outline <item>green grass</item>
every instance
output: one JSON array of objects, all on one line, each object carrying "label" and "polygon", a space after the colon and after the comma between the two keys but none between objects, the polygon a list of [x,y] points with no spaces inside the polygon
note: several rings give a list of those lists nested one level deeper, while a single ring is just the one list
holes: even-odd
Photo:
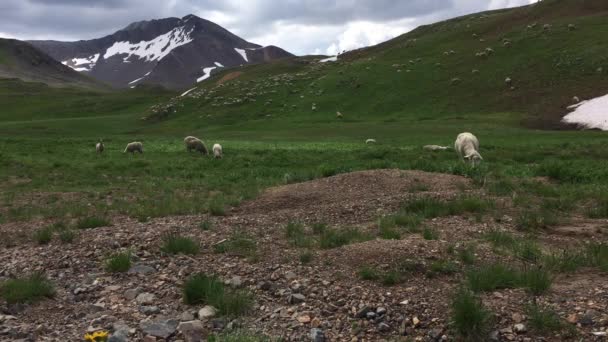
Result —
[{"label": "green grass", "polygon": [[483,238],[491,243],[495,248],[501,248],[505,247],[510,248],[516,243],[516,238],[511,234],[509,232],[497,230],[492,230],[485,234]]},{"label": "green grass", "polygon": [[435,230],[431,228],[424,228],[422,232],[422,235],[425,240],[438,240],[440,236],[439,237],[439,233]]},{"label": "green grass", "polygon": [[108,219],[104,217],[94,216],[91,216],[80,219],[77,223],[77,228],[80,229],[92,229],[94,228],[110,226],[112,224],[111,223]]},{"label": "green grass", "polygon": [[309,264],[313,261],[314,255],[311,251],[305,251],[300,254],[299,257],[300,262],[304,265],[308,265]]},{"label": "green grass", "polygon": [[34,240],[40,245],[45,245],[51,242],[53,235],[53,231],[50,227],[46,227],[44,228],[38,229],[38,230],[34,232]]},{"label": "green grass", "polygon": [[61,242],[66,244],[68,243],[72,243],[76,236],[76,233],[73,231],[75,230],[67,229],[60,232],[59,233],[59,238]]},{"label": "green grass", "polygon": [[252,309],[253,299],[251,295],[244,291],[226,288],[221,280],[214,276],[210,276],[200,273],[194,275],[187,279],[183,286],[183,298],[185,303],[191,305],[197,305],[201,304],[210,305],[216,308],[220,315],[234,317],[243,315],[247,313]]},{"label": "green grass", "polygon": [[378,280],[381,276],[379,271],[374,267],[370,266],[363,266],[363,267],[359,269],[358,273],[359,277],[363,280]]},{"label": "green grass", "polygon": [[350,228],[338,229],[338,228],[326,230],[319,238],[319,247],[323,249],[331,249],[341,247],[349,244],[367,241],[372,239],[373,237],[357,228],[352,227]]},{"label": "green grass", "polygon": [[463,264],[467,265],[471,265],[475,263],[476,259],[475,251],[475,247],[472,245],[466,245],[464,246],[458,250],[458,258]]},{"label": "green grass", "polygon": [[599,269],[600,271],[608,273],[608,245],[604,243],[592,243],[581,248],[574,250],[563,250],[558,252],[554,252],[550,254],[543,255],[542,260],[542,264],[548,271],[563,273],[572,273],[583,267],[594,267]]},{"label": "green grass", "polygon": [[558,225],[560,222],[558,213],[554,211],[543,209],[538,210],[527,210],[520,213],[516,219],[516,228],[522,231],[529,232],[534,232],[552,227]]},{"label": "green grass", "polygon": [[489,332],[491,321],[491,315],[489,311],[484,308],[482,301],[467,289],[463,288],[456,292],[451,302],[451,324],[456,333],[465,341],[481,341],[486,339]]},{"label": "green grass", "polygon": [[397,227],[395,220],[391,217],[384,217],[378,220],[378,226],[379,232],[378,234],[380,238],[388,240],[399,240],[401,237],[401,233]]},{"label": "green grass", "polygon": [[199,244],[189,237],[181,236],[177,234],[173,233],[163,235],[162,240],[163,244],[161,248],[162,251],[168,254],[179,254],[194,255],[198,253],[200,249]]},{"label": "green grass", "polygon": [[128,252],[121,252],[110,255],[105,261],[104,267],[108,272],[115,273],[122,273],[126,272],[130,269],[131,265],[131,252],[127,251]]},{"label": "green grass", "polygon": [[468,271],[466,277],[466,282],[469,288],[476,293],[481,292],[488,292],[496,290],[514,288],[525,288],[527,291],[536,296],[544,294],[551,288],[553,279],[549,271],[541,267],[533,267],[522,269],[522,270],[501,264],[489,264]]},{"label": "green grass", "polygon": [[454,262],[447,260],[437,260],[430,264],[427,274],[428,277],[435,277],[441,275],[450,275],[454,274],[458,272],[458,266]]},{"label": "green grass", "polygon": [[36,273],[26,277],[6,280],[0,283],[0,295],[8,304],[23,303],[34,303],[44,299],[53,297],[55,293],[54,287],[46,277],[40,273]]},{"label": "green grass", "polygon": [[290,222],[284,227],[286,237],[290,243],[292,245],[296,247],[307,248],[312,247],[314,243],[313,238],[307,234],[305,227],[303,224],[296,222]]},{"label": "green grass", "polygon": [[521,272],[519,282],[521,287],[523,287],[531,294],[537,296],[547,293],[550,289],[552,284],[552,277],[548,271],[542,268],[538,267],[533,267],[525,270]]},{"label": "green grass", "polygon": [[241,233],[235,233],[225,241],[219,244],[214,245],[214,252],[226,254],[253,259],[257,258],[257,246],[256,242],[252,239],[246,236]]},{"label": "green grass", "polygon": [[540,334],[553,334],[562,330],[565,328],[565,324],[556,313],[552,310],[548,308],[543,308],[537,305],[528,305],[526,308],[526,314],[528,317],[528,326],[534,331]]},{"label": "green grass", "polygon": [[214,216],[222,216],[226,215],[226,212],[225,207],[226,207],[224,198],[221,196],[215,196],[213,197],[212,197],[209,203],[208,208],[209,213]]},{"label": "green grass", "polygon": [[212,229],[213,226],[211,222],[212,221],[206,220],[202,222],[201,222],[198,227],[202,230],[204,231],[208,231]]}]

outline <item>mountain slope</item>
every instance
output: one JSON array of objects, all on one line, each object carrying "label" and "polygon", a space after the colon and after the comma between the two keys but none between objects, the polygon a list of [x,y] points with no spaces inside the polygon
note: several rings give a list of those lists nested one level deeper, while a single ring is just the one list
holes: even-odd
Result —
[{"label": "mountain slope", "polygon": [[[608,2],[593,0],[547,0],[534,5],[511,9],[474,14],[422,27],[378,46],[349,52],[340,56],[337,62],[320,63],[321,57],[299,58],[243,68],[237,74],[230,70],[219,73],[210,82],[171,102],[180,110],[157,125],[177,128],[195,118],[205,118],[211,111],[213,119],[196,120],[202,127],[216,123],[235,125],[241,130],[247,125],[270,125],[272,121],[286,125],[307,124],[318,128],[336,123],[336,111],[344,113],[343,126],[371,123],[393,123],[393,127],[451,122],[455,130],[465,130],[473,124],[517,126],[523,124],[530,127],[549,129],[565,128],[561,121],[576,96],[582,100],[608,94],[608,47],[605,43],[605,34],[608,30]],[[153,110],[146,115],[155,117]]]},{"label": "mountain slope", "polygon": [[27,43],[17,40],[0,38],[0,78],[15,78],[29,82],[39,82],[47,84],[54,87],[65,87],[69,86],[89,88],[106,88],[105,86],[63,65],[55,60],[51,57]]},{"label": "mountain slope", "polygon": [[291,56],[288,52],[276,47],[263,47],[246,41],[212,22],[197,17],[192,14],[181,19],[171,18],[134,23],[111,35],[95,40],[72,42],[42,41],[31,41],[31,43],[65,64],[94,78],[118,87],[133,87],[139,84],[157,84],[176,89],[188,87],[206,78],[208,74],[219,69],[263,62]]}]

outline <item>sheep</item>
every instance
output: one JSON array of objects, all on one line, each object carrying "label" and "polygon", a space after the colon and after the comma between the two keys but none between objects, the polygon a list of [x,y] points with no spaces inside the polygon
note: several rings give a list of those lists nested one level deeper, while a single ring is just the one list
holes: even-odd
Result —
[{"label": "sheep", "polygon": [[96,147],[96,152],[100,154],[104,152],[105,147],[102,139],[101,138],[97,144],[96,143],[95,149]]},{"label": "sheep", "polygon": [[544,31],[548,31],[550,30],[552,26],[549,24],[545,24],[544,26],[543,24],[543,29]]},{"label": "sheep", "polygon": [[462,82],[463,81],[459,78],[453,78],[451,81],[451,85],[456,85]]},{"label": "sheep", "polygon": [[479,163],[483,159],[479,152],[479,140],[471,133],[466,132],[458,135],[454,145],[454,148],[461,159],[465,162],[470,162],[474,166]]},{"label": "sheep", "polygon": [[136,152],[140,152],[138,153],[143,154],[143,144],[140,142],[132,142],[128,144],[127,145],[123,153],[130,153],[134,154]]},{"label": "sheep", "polygon": [[367,139],[365,143],[368,144],[374,144],[378,142],[374,139]]},{"label": "sheep", "polygon": [[342,119],[343,118],[343,114],[342,113],[338,111],[336,114],[336,116],[338,119]]},{"label": "sheep", "polygon": [[505,84],[509,86],[511,86],[513,82],[511,78],[509,77],[508,76],[505,80]]},{"label": "sheep", "polygon": [[503,46],[509,48],[507,47],[511,47],[511,42],[509,41],[505,41],[503,44]]},{"label": "sheep", "polygon": [[485,49],[486,53],[489,54],[493,54],[495,51],[491,48],[489,47]]},{"label": "sheep", "polygon": [[577,104],[581,102],[579,97],[578,96],[574,96],[572,99],[573,103]]},{"label": "sheep", "polygon": [[571,31],[573,31],[577,29],[577,27],[573,24],[569,24],[568,26],[568,30]]},{"label": "sheep", "polygon": [[479,72],[479,70],[477,69],[473,69],[472,72],[474,74],[478,74]]},{"label": "sheep", "polygon": [[214,158],[217,159],[222,159],[223,155],[223,150],[221,145],[216,143],[217,144],[214,144],[212,149]]},{"label": "sheep", "polygon": [[423,145],[423,150],[430,151],[444,151],[449,149],[450,148],[446,146],[432,145],[425,145],[424,147]]},{"label": "sheep", "polygon": [[189,136],[183,139],[186,146],[187,151],[190,152],[193,150],[197,152],[199,152],[203,155],[207,155],[208,153],[206,146],[203,141],[197,138],[192,136]]}]

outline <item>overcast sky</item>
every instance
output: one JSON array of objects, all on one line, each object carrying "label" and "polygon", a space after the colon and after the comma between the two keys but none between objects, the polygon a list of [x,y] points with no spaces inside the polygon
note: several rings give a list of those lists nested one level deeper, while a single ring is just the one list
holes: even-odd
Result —
[{"label": "overcast sky", "polygon": [[194,14],[217,23],[249,41],[263,45],[276,45],[296,54],[334,54],[339,51],[376,44],[404,33],[420,25],[460,15],[487,10],[528,4],[536,0],[0,0],[0,38],[72,40],[98,38],[112,33],[135,21],[169,17],[182,17],[188,14]]}]

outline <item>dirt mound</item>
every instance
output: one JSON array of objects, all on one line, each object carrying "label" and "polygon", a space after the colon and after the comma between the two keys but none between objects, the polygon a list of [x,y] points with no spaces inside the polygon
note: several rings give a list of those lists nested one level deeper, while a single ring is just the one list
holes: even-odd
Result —
[{"label": "dirt mound", "polygon": [[219,80],[217,82],[218,85],[229,81],[237,78],[243,74],[242,72],[232,72],[224,76]]},{"label": "dirt mound", "polygon": [[281,211],[300,212],[311,214],[322,214],[344,216],[353,215],[355,211],[359,213],[365,213],[365,208],[375,212],[385,210],[393,210],[398,207],[400,203],[414,193],[423,193],[446,197],[470,185],[470,181],[463,177],[451,175],[418,171],[386,170],[373,170],[349,173],[307,182],[276,187],[268,190],[255,200],[244,204],[236,210],[240,214],[264,213]]}]

